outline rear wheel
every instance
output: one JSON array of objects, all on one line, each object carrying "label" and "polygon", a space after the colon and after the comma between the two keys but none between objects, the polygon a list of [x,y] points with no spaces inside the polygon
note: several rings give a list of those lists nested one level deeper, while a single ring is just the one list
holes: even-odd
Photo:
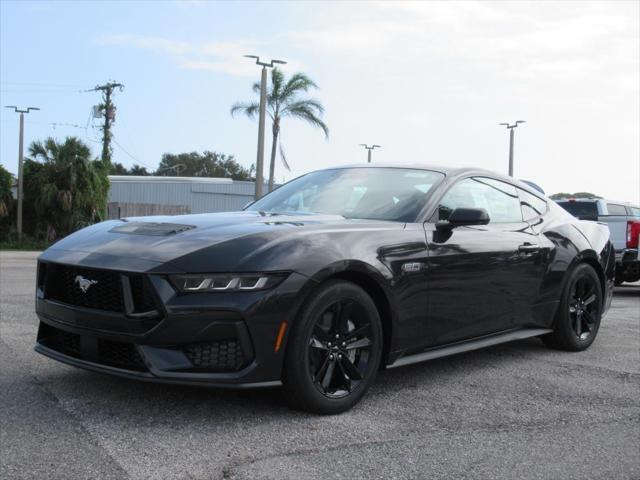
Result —
[{"label": "rear wheel", "polygon": [[574,351],[584,350],[590,346],[595,339],[600,325],[602,308],[602,290],[598,276],[593,267],[587,264],[579,264],[573,272],[563,294],[554,323],[554,332],[543,337],[542,338],[546,345],[552,348]]},{"label": "rear wheel", "polygon": [[355,284],[344,281],[332,281],[320,287],[302,309],[288,341],[285,362],[284,386],[288,402],[292,407],[315,413],[334,414],[348,410],[360,400],[374,380],[380,362],[382,347],[382,331],[379,315],[374,303],[367,293]]}]

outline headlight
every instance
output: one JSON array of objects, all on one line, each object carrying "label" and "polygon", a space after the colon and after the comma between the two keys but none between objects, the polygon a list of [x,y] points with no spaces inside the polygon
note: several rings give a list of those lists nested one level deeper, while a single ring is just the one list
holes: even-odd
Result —
[{"label": "headlight", "polygon": [[272,288],[283,281],[287,276],[287,274],[281,273],[258,273],[254,274],[196,274],[174,275],[170,276],[171,283],[181,292],[209,292],[252,291],[263,290]]}]

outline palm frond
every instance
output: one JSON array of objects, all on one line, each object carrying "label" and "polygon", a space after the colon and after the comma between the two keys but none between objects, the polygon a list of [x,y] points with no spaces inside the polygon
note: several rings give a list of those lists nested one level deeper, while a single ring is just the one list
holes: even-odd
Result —
[{"label": "palm frond", "polygon": [[297,100],[289,103],[285,106],[281,112],[283,116],[287,114],[287,112],[292,111],[298,110],[302,107],[306,108],[312,111],[315,110],[315,115],[319,116],[323,115],[325,110],[324,107],[319,100],[312,98],[307,98],[309,99]]},{"label": "palm frond", "polygon": [[240,113],[244,114],[248,117],[253,119],[258,115],[259,111],[259,103],[255,102],[238,102],[231,107],[230,112],[231,116],[235,116],[235,114]]},{"label": "palm frond", "polygon": [[291,169],[286,159],[285,151],[284,151],[282,139],[281,138],[278,146],[279,148],[280,158],[284,167],[285,167],[287,171],[291,172]]},{"label": "palm frond", "polygon": [[319,117],[314,110],[316,109],[304,104],[300,104],[294,108],[287,108],[287,116],[300,119],[305,121],[311,125],[315,127],[320,128],[324,133],[326,138],[330,137],[329,136],[329,130],[326,124]]},{"label": "palm frond", "polygon": [[312,80],[305,74],[301,72],[293,74],[287,82],[283,90],[282,95],[283,99],[295,96],[301,91],[306,93],[312,88],[317,89],[318,87],[316,83]]}]

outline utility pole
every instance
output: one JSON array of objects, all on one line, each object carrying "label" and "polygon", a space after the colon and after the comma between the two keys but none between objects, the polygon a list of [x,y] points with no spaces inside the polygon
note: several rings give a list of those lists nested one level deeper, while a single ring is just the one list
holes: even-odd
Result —
[{"label": "utility pole", "polygon": [[513,124],[505,123],[501,123],[498,125],[505,126],[509,131],[509,157],[508,172],[509,176],[513,177],[514,171],[514,130],[520,124],[527,123],[522,120],[518,120]]},{"label": "utility pole", "polygon": [[273,59],[269,62],[261,62],[259,56],[251,55],[244,55],[244,57],[256,60],[256,64],[262,66],[261,73],[261,88],[260,95],[259,118],[258,145],[257,150],[256,169],[255,200],[259,199],[262,195],[264,180],[263,174],[264,158],[264,136],[266,116],[267,79],[267,68],[273,68],[275,64],[285,64],[288,62]]},{"label": "utility pole", "polygon": [[18,240],[21,240],[22,236],[23,216],[23,197],[24,157],[23,153],[24,141],[24,114],[34,110],[41,110],[36,107],[29,107],[25,110],[18,109],[16,106],[7,106],[4,108],[13,108],[15,113],[20,113],[19,144],[19,156],[18,175],[17,198],[17,230]]},{"label": "utility pole", "polygon": [[103,139],[103,143],[101,159],[103,163],[110,164],[111,160],[110,143],[112,135],[111,132],[111,126],[115,118],[115,107],[111,99],[113,91],[117,88],[122,91],[125,85],[112,81],[103,85],[99,85],[88,91],[101,91],[103,95],[103,103],[99,105],[99,109],[104,112]]},{"label": "utility pole", "polygon": [[372,157],[372,151],[376,148],[381,148],[381,146],[379,145],[373,144],[375,145],[360,144],[360,146],[364,147],[367,151],[367,155],[368,163],[371,163]]}]

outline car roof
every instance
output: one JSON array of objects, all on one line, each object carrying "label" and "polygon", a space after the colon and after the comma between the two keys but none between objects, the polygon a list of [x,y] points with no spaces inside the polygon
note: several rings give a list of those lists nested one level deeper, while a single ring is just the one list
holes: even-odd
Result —
[{"label": "car roof", "polygon": [[384,168],[407,169],[427,170],[441,173],[446,176],[455,178],[460,176],[475,175],[485,175],[514,185],[538,197],[546,196],[531,186],[515,178],[511,177],[489,170],[479,168],[467,167],[444,166],[433,164],[405,163],[387,163],[365,164],[347,164],[328,167],[320,170],[350,169],[348,168]]},{"label": "car roof", "polygon": [[601,202],[619,205],[632,207],[639,208],[638,206],[627,201],[621,201],[603,198],[577,198],[568,196],[570,197],[563,197],[554,200],[557,202],[565,201],[578,202]]}]

